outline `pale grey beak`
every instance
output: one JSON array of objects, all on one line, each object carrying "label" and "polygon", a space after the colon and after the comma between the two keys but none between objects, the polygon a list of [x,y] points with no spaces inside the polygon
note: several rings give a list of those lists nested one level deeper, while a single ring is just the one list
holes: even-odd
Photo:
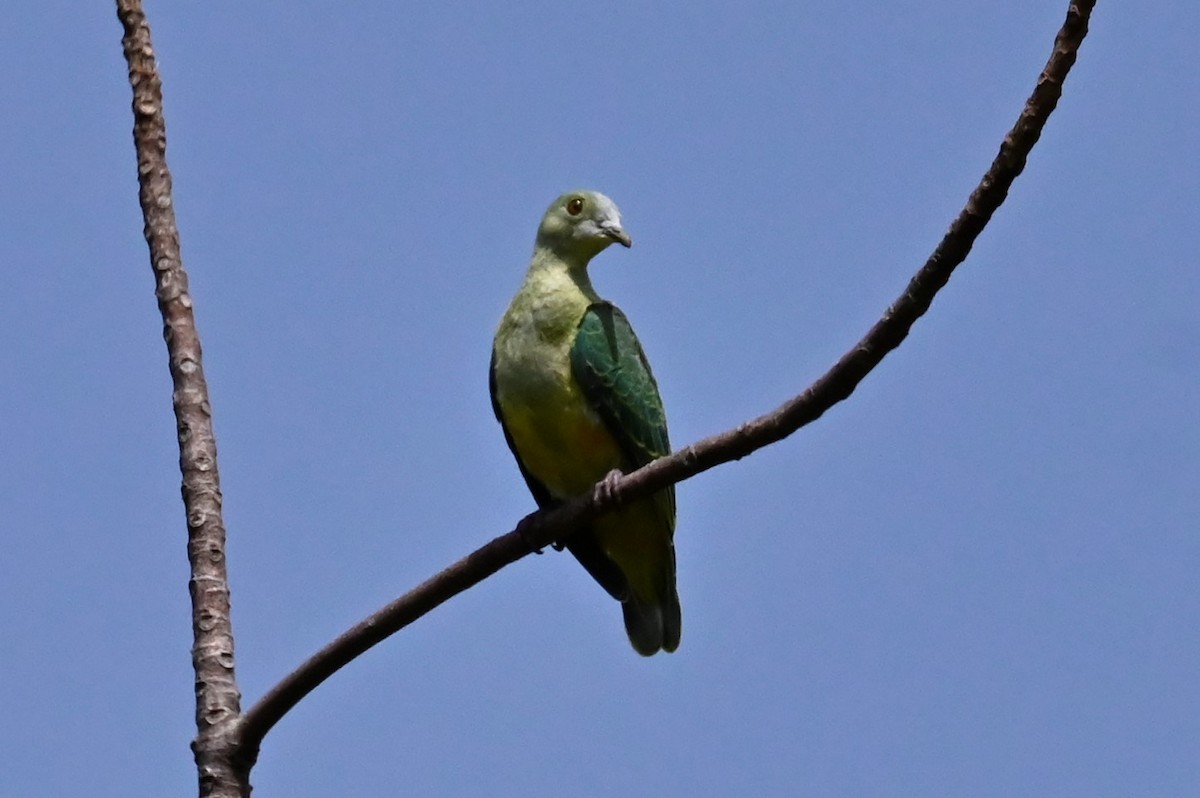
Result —
[{"label": "pale grey beak", "polygon": [[608,237],[628,248],[632,246],[632,240],[622,227],[615,223],[609,222],[605,222],[600,225],[601,231]]}]

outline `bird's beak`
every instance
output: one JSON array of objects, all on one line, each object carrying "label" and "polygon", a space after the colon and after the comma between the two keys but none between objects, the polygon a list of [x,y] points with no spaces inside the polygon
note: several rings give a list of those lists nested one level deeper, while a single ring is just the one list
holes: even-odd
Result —
[{"label": "bird's beak", "polygon": [[618,223],[612,222],[604,222],[599,226],[604,235],[619,243],[627,248],[632,247],[632,241],[630,237]]}]

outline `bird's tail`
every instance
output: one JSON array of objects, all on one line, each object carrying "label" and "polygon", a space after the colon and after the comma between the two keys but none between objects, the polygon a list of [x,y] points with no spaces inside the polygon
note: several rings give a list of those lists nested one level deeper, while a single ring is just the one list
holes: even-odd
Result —
[{"label": "bird's tail", "polygon": [[672,584],[659,601],[644,601],[634,592],[622,605],[624,622],[628,637],[634,649],[643,656],[650,656],[661,650],[672,653],[679,645],[681,633],[681,610],[677,592]]}]

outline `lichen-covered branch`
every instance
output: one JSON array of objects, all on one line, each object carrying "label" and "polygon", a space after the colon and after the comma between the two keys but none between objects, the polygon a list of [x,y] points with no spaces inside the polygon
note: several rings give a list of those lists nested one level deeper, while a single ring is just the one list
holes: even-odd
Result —
[{"label": "lichen-covered branch", "polygon": [[1095,0],[1073,0],[1055,41],[1053,52],[1019,118],[1002,143],[998,155],[931,256],[892,305],[862,339],[808,389],[769,413],[675,452],[623,477],[607,500],[598,495],[582,497],[557,509],[530,514],[512,531],[497,538],[385,606],[331,642],[275,686],[247,712],[242,721],[242,743],[248,756],[253,756],[267,731],[288,711],[319,684],[357,656],[442,603],[531,552],[568,535],[585,520],[726,462],[739,459],[795,432],[850,395],[865,376],[901,343],[971,248],[1024,166],[1026,159],[1060,97],[1063,84],[1085,35]]},{"label": "lichen-covered branch", "polygon": [[197,736],[193,748],[199,771],[201,797],[240,798],[249,794],[249,762],[235,763],[237,720],[240,714],[240,695],[236,683],[220,487],[210,405],[186,272],[183,267],[172,197],[171,177],[166,162],[166,140],[161,87],[149,27],[139,0],[117,0],[117,15],[125,31],[122,41],[133,96],[134,136],[144,228],[156,285],[155,291],[163,322],[173,388],[172,400],[177,426],[190,563]]}]

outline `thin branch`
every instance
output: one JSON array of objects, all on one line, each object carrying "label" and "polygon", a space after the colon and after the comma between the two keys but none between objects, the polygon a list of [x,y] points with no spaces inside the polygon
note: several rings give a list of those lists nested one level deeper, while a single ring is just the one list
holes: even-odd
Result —
[{"label": "thin branch", "polygon": [[221,495],[210,406],[186,273],[183,267],[171,192],[172,184],[166,161],[166,139],[161,86],[148,24],[139,0],[117,0],[117,15],[125,31],[122,41],[133,96],[134,136],[138,168],[140,202],[169,358],[182,473],[182,495],[187,520],[193,635],[197,737],[193,747],[199,771],[201,796],[232,798],[248,795],[248,763],[239,771],[233,765],[235,723],[240,714],[240,694],[236,685]]},{"label": "thin branch", "polygon": [[675,452],[623,477],[607,501],[596,495],[586,495],[556,509],[530,514],[512,531],[497,538],[385,606],[331,642],[266,693],[242,718],[241,736],[246,755],[255,754],[264,736],[296,703],[344,665],[442,603],[526,555],[570,534],[584,521],[721,464],[736,460],[794,433],[849,396],[865,376],[901,343],[967,254],[1021,171],[1047,120],[1061,96],[1062,86],[1084,37],[1095,0],[1073,0],[1051,56],[1019,118],[1002,143],[998,155],[929,259],[911,280],[906,289],[862,339],[808,389],[770,413]]}]

